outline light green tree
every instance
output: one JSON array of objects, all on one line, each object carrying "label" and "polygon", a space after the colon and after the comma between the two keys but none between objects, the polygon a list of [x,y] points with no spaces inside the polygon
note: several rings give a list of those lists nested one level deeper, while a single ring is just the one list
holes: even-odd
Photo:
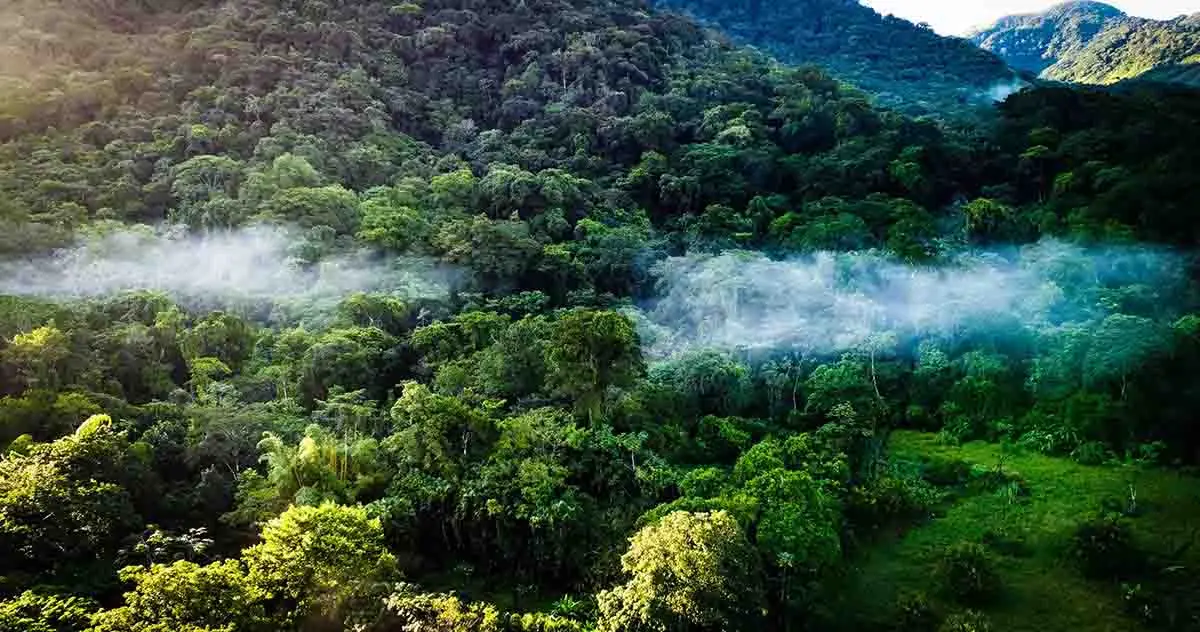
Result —
[{"label": "light green tree", "polygon": [[599,593],[600,629],[605,632],[620,632],[752,629],[762,603],[757,554],[734,518],[724,510],[710,513],[674,512],[641,530],[631,538],[629,551],[622,557],[621,566],[629,578],[624,584]]}]

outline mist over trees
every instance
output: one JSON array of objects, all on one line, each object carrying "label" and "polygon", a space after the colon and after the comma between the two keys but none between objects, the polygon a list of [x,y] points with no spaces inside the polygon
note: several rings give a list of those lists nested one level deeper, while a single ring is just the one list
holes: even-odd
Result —
[{"label": "mist over trees", "polygon": [[[1082,593],[1137,627],[1194,624],[1190,548],[1147,528],[1165,503],[1137,481],[1167,472],[1189,490],[1200,453],[1195,375],[1200,369],[1200,300],[1195,283],[1200,107],[1190,91],[1029,88],[1004,99],[950,99],[986,125],[910,117],[891,100],[843,84],[911,65],[903,56],[862,69],[794,67],[720,40],[688,18],[626,0],[339,2],[273,0],[11,2],[0,13],[0,71],[0,630],[95,632],[336,630],[619,631],[664,630],[981,630],[1031,603],[1001,593],[1018,559],[1070,570]],[[1044,538],[989,530],[938,543],[936,564],[900,558],[908,571],[946,586],[887,602],[884,613],[844,606],[873,547],[937,523],[959,502],[992,498],[1011,517],[1054,491],[1005,467],[1017,457],[1119,478],[1122,497],[1095,518],[1057,507]],[[878,33],[978,78],[973,96],[1010,77],[993,57],[912,27],[873,21],[831,30],[808,44],[830,56]],[[945,457],[943,452],[998,449],[1003,458],[985,465]],[[891,449],[900,434],[929,449],[915,460]]]}]

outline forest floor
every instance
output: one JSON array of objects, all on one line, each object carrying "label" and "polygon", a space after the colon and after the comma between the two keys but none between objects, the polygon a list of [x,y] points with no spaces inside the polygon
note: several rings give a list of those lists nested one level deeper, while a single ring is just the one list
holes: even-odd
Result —
[{"label": "forest floor", "polygon": [[[1076,631],[1121,632],[1143,629],[1123,611],[1120,585],[1085,579],[1065,554],[1074,527],[1107,506],[1128,507],[1132,490],[1136,492],[1136,513],[1130,520],[1138,547],[1158,555],[1169,555],[1193,540],[1200,529],[1200,479],[1175,472],[1115,466],[1085,466],[1072,461],[1026,452],[1013,454],[999,445],[978,442],[957,446],[942,445],[932,433],[898,432],[892,436],[891,452],[895,461],[962,460],[977,468],[1001,469],[1007,475],[1021,481],[1027,493],[1014,495],[1011,488],[962,494],[926,523],[897,534],[884,535],[861,553],[840,592],[838,608],[860,613],[864,621],[885,622],[894,617],[897,600],[902,594],[921,592],[951,611],[957,609],[938,599],[933,570],[943,549],[958,542],[993,542],[1004,590],[994,604],[982,608],[999,632]],[[1200,560],[1200,546],[1187,549],[1189,567]]]}]

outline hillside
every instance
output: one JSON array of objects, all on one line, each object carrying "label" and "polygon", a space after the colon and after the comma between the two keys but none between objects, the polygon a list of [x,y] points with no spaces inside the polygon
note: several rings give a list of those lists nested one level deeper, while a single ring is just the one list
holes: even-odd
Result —
[{"label": "hillside", "polygon": [[969,39],[977,45],[1000,56],[1013,67],[1039,74],[1062,59],[1075,55],[1088,45],[1100,32],[1127,16],[1118,9],[1103,3],[1087,0],[1060,4],[1042,13],[1009,16],[1001,19],[991,26],[970,34]]},{"label": "hillside", "polygon": [[766,2],[759,0],[660,0],[657,5],[686,13],[737,41],[757,47],[788,63],[815,65],[826,69],[835,77],[859,87],[874,95],[879,103],[913,114],[963,112],[973,105],[988,104],[989,90],[997,84],[1013,84],[1014,75],[1000,59],[957,38],[948,38],[894,16],[883,16],[854,0],[802,0],[795,2]]},{"label": "hillside", "polygon": [[1128,79],[1135,79],[1148,72],[1167,67],[1191,66],[1200,63],[1200,14],[1168,21],[1126,19],[1110,25],[1096,36],[1086,47],[1072,55],[1061,59],[1045,71],[1044,76],[1049,79],[1080,83],[1109,84]]},{"label": "hillside", "polygon": [[1183,69],[1200,61],[1200,16],[1182,17],[1167,21],[1156,21],[1129,16],[1108,5],[1088,1],[1061,4],[1044,13],[1008,17],[969,36],[972,42],[1000,56],[1015,67],[1039,73],[1045,79],[1075,83],[1110,84],[1155,72],[1155,81],[1188,82],[1189,73]]}]

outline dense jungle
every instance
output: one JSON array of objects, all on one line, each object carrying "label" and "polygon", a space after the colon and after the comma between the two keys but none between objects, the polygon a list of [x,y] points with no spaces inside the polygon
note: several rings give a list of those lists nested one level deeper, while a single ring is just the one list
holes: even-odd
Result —
[{"label": "dense jungle", "polygon": [[0,17],[0,632],[321,632],[1109,631],[1200,630],[1200,297],[1195,256],[1200,240],[1200,94],[1184,84],[1143,80],[1107,86],[1055,83],[1008,67],[999,56],[846,0],[808,0],[787,5],[633,0],[6,0]]}]

